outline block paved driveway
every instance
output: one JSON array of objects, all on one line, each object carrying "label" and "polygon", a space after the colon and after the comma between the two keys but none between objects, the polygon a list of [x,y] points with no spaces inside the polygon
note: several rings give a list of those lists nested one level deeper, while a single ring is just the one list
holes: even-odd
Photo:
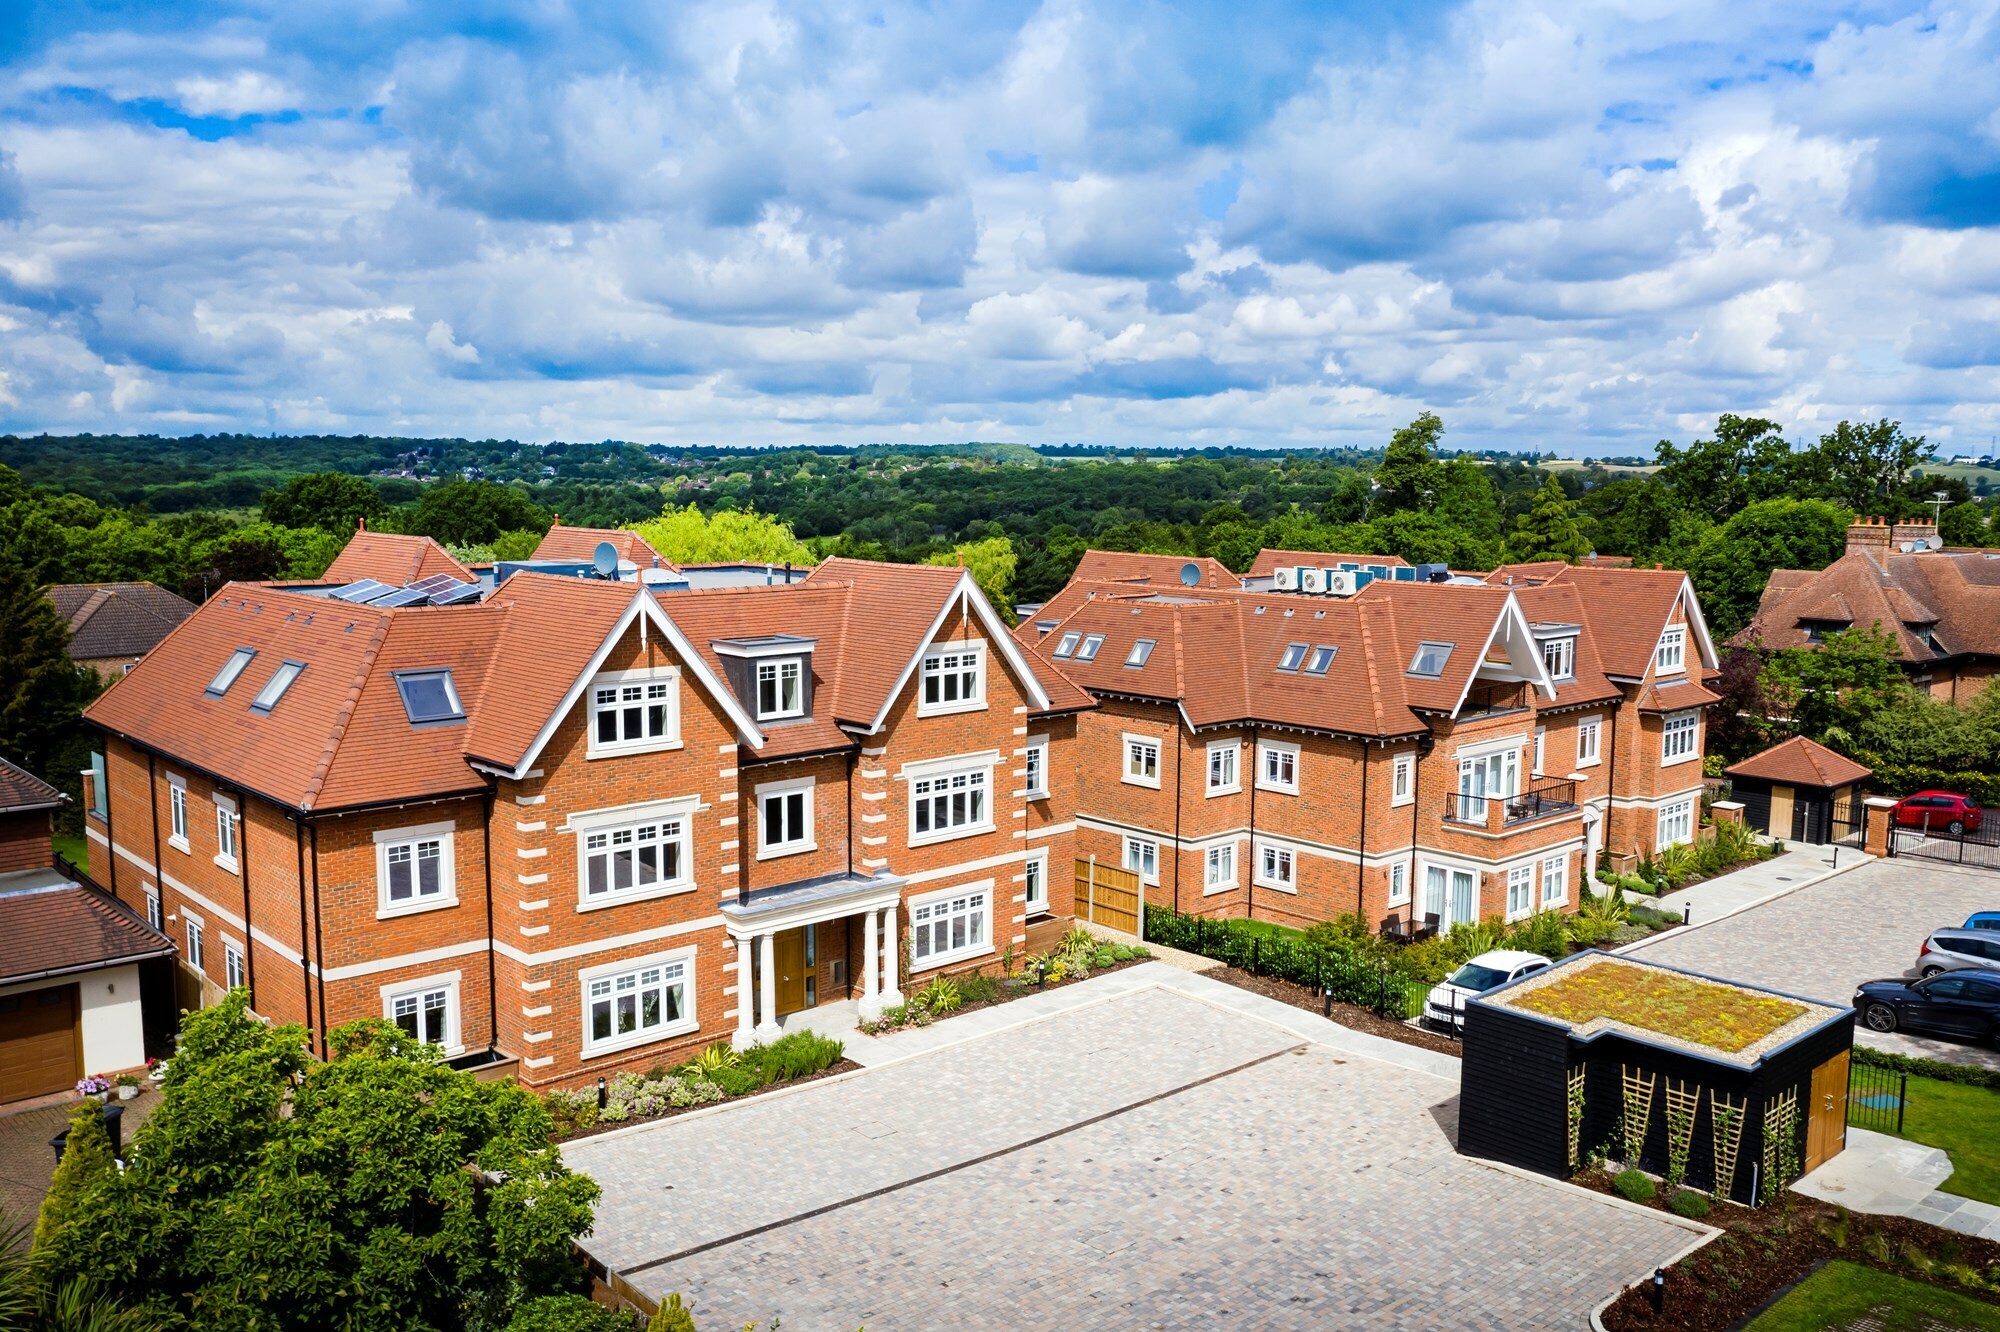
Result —
[{"label": "block paved driveway", "polygon": [[[1860,981],[1910,975],[1919,949],[1931,929],[1961,924],[1973,910],[2000,909],[2000,872],[1953,867],[1909,856],[1872,861],[1710,924],[1666,933],[1632,952],[1638,957],[1846,1006]],[[1884,1036],[1858,1028],[1856,1040],[1900,1052],[2000,1068],[2000,1051],[1901,1033]]]},{"label": "block paved driveway", "polygon": [[704,1327],[781,1317],[786,1329],[1100,1327],[1581,1327],[1593,1306],[1697,1238],[1671,1221],[1557,1184],[1472,1163],[1452,1150],[1457,1086],[1441,1078],[1364,1058],[1340,1057],[1298,1035],[1169,989],[1143,989],[840,1079],[564,1148],[567,1160],[605,1185],[589,1250],[651,1296],[680,1291]]}]

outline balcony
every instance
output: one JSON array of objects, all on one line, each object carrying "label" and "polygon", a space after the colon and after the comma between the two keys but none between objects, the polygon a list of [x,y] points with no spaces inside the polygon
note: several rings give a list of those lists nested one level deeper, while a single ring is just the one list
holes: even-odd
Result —
[{"label": "balcony", "polygon": [[1483,796],[1451,793],[1444,796],[1442,821],[1446,827],[1499,832],[1529,823],[1570,814],[1578,809],[1576,783],[1572,781],[1543,781],[1518,794],[1503,796]]}]

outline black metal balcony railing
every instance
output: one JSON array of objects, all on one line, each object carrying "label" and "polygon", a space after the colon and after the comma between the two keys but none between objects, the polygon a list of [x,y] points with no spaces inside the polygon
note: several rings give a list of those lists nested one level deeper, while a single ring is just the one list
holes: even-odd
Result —
[{"label": "black metal balcony railing", "polygon": [[1520,793],[1506,796],[1484,796],[1450,793],[1444,797],[1443,821],[1448,824],[1493,830],[1496,815],[1502,828],[1570,813],[1577,809],[1576,783],[1569,781],[1543,781]]}]

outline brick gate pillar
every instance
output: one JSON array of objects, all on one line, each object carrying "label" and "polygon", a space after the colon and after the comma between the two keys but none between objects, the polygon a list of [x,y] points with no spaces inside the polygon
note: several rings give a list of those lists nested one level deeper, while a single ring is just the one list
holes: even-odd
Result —
[{"label": "brick gate pillar", "polygon": [[1886,856],[1889,852],[1891,814],[1896,802],[1890,798],[1876,796],[1865,799],[1865,832],[1864,849],[1866,853],[1877,857]]}]

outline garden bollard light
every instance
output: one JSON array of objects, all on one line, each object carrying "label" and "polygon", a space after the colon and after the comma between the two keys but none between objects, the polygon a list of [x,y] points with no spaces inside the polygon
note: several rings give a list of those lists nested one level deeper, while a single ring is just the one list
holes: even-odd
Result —
[{"label": "garden bollard light", "polygon": [[1652,1310],[1656,1316],[1663,1312],[1664,1290],[1666,1276],[1664,1268],[1656,1268],[1652,1281],[1651,1292],[1651,1298]]},{"label": "garden bollard light", "polygon": [[1691,903],[1684,903],[1683,914],[1683,921],[1684,925],[1691,923]]},{"label": "garden bollard light", "polygon": [[606,1108],[608,1103],[608,1092],[607,1081],[605,1077],[600,1076],[597,1081],[597,1100],[600,1111]]},{"label": "garden bollard light", "polygon": [[1332,998],[1332,992],[1331,987],[1326,987],[1323,991],[1323,1016],[1330,1018]]}]

